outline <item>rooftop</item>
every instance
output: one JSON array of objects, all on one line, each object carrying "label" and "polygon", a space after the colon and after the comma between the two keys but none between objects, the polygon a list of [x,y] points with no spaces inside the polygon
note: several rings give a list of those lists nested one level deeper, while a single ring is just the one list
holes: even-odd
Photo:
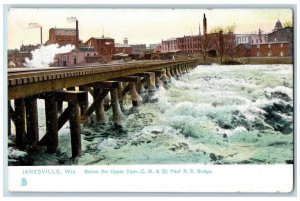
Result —
[{"label": "rooftop", "polygon": [[76,29],[74,28],[52,28],[50,29],[58,30],[67,31],[65,30],[70,31],[76,31]]},{"label": "rooftop", "polygon": [[107,37],[92,37],[90,38],[94,38],[98,40],[115,40],[113,38]]},{"label": "rooftop", "polygon": [[119,48],[124,47],[122,48],[127,47],[129,47],[127,48],[132,47],[130,45],[126,44],[115,43],[115,47],[118,47],[116,48],[121,47]]}]

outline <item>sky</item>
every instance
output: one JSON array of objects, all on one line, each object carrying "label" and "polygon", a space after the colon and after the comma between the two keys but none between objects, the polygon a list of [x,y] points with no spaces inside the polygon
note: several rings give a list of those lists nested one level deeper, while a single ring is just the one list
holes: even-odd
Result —
[{"label": "sky", "polygon": [[39,23],[43,28],[43,42],[49,39],[49,29],[54,27],[59,28],[75,28],[75,22],[71,23],[66,19],[69,17],[76,17],[79,22],[79,36],[81,40],[86,41],[91,37],[101,37],[104,32],[104,36],[114,38],[116,43],[122,43],[124,36],[128,38],[130,44],[149,44],[158,43],[163,40],[175,37],[181,37],[185,35],[194,35],[199,33],[199,22],[201,31],[203,31],[203,14],[206,13],[208,32],[214,27],[224,27],[235,24],[236,28],[234,33],[257,33],[259,28],[264,32],[271,32],[278,18],[283,23],[287,21],[292,22],[293,13],[291,9],[199,9],[182,9],[178,8],[174,9],[106,9],[102,8],[97,9],[51,8],[10,8],[7,14],[7,26],[8,48],[11,49],[19,48],[21,44],[27,45],[40,43],[40,29],[29,29],[29,23]]}]

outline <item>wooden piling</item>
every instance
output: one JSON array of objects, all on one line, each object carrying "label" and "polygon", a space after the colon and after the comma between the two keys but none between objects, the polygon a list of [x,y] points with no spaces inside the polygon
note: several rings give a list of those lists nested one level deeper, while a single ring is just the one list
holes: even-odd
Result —
[{"label": "wooden piling", "polygon": [[10,115],[11,111],[10,112],[11,106],[11,102],[12,101],[8,100],[7,111],[7,116],[8,118],[7,119],[8,123],[7,121],[8,125],[8,128],[7,133],[9,137],[11,134],[11,119]]},{"label": "wooden piling", "polygon": [[175,73],[178,78],[179,76],[180,78],[181,74],[179,71],[179,67],[178,64],[175,68]]},{"label": "wooden piling", "polygon": [[156,90],[155,83],[155,73],[153,72],[149,72],[150,77],[148,78],[147,83],[148,89],[147,87],[148,92],[154,92]]},{"label": "wooden piling", "polygon": [[174,71],[174,67],[171,67],[169,68],[171,76],[175,78],[176,78],[176,75]]},{"label": "wooden piling", "polygon": [[37,146],[39,139],[39,130],[38,119],[38,115],[37,98],[32,98],[32,97],[30,98],[26,98],[25,101],[26,109],[27,135],[28,143],[29,147],[35,149]]},{"label": "wooden piling", "polygon": [[61,114],[63,111],[63,101],[57,101],[58,114],[59,112]]},{"label": "wooden piling", "polygon": [[168,77],[171,82],[171,78],[172,76],[170,72],[170,68],[168,66],[166,69],[166,74]]},{"label": "wooden piling", "polygon": [[137,107],[141,105],[142,101],[142,97],[138,94],[135,87],[135,83],[134,82],[130,82],[129,85],[130,85],[130,89],[132,102],[133,107]]},{"label": "wooden piling", "polygon": [[145,91],[145,90],[141,77],[140,77],[136,83],[136,89],[139,94],[146,92]]},{"label": "wooden piling", "polygon": [[118,88],[117,86],[119,101],[120,107],[122,112],[126,111],[125,110],[124,108],[123,93],[122,95],[123,89],[123,82],[118,82]]},{"label": "wooden piling", "polygon": [[83,85],[84,86],[79,86],[79,91],[83,91],[85,92],[84,95],[84,100],[81,101],[80,109],[80,113],[83,114],[84,114],[88,107],[88,87]]},{"label": "wooden piling", "polygon": [[167,76],[167,72],[166,71],[168,70],[164,69],[163,70],[161,77],[162,82],[163,82],[166,86],[169,81],[169,77]]},{"label": "wooden piling", "polygon": [[19,98],[21,99],[15,99],[15,118],[16,136],[16,145],[19,147],[17,148],[24,149],[25,147],[25,136],[26,132],[25,127],[25,102],[23,98]]},{"label": "wooden piling", "polygon": [[120,125],[122,113],[121,113],[118,97],[118,93],[117,88],[114,88],[110,90],[111,96],[111,101],[113,113],[113,123],[119,125]]},{"label": "wooden piling", "polygon": [[45,104],[46,122],[46,130],[48,134],[49,132],[49,136],[47,144],[47,151],[52,153],[55,152],[58,146],[58,120],[57,105],[57,101],[56,101],[54,96],[50,96],[45,99]]},{"label": "wooden piling", "polygon": [[161,79],[160,81],[161,73],[162,72],[155,72],[155,85],[157,89],[161,86],[163,85]]},{"label": "wooden piling", "polygon": [[73,159],[81,154],[81,136],[80,117],[80,109],[79,104],[76,100],[75,102],[70,102],[68,103],[68,107],[69,107],[71,112],[70,113],[69,119],[70,125],[71,139],[72,157]]},{"label": "wooden piling", "polygon": [[104,98],[101,98],[101,95],[102,91],[100,87],[96,87],[95,85],[94,90],[94,101],[98,101],[94,104],[96,104],[95,111],[96,117],[96,121],[100,123],[104,123],[105,121],[105,117],[104,102]]}]

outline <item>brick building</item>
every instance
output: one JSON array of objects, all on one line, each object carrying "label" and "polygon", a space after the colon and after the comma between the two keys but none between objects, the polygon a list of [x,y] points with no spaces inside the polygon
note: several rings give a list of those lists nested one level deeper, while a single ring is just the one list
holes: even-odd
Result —
[{"label": "brick building", "polygon": [[11,51],[9,52],[8,53],[8,61],[9,67],[24,67],[25,59],[26,58],[32,59],[32,54],[29,52],[12,51]]},{"label": "brick building", "polygon": [[132,54],[132,47],[128,45],[122,44],[120,44],[116,43],[115,46],[115,54],[123,53],[126,54]]},{"label": "brick building", "polygon": [[169,38],[171,39],[163,40],[161,43],[161,52],[163,53],[170,52],[174,52],[179,51],[178,43],[177,42],[177,38]]},{"label": "brick building", "polygon": [[55,55],[55,62],[50,66],[71,66],[80,65],[84,64],[89,63],[92,57],[94,58],[99,56],[98,52],[93,48],[89,47],[80,47],[75,49],[70,52],[66,53],[58,54]]},{"label": "brick building", "polygon": [[8,53],[8,63],[10,67],[24,67],[25,59],[25,58],[32,59],[32,54],[30,53],[41,46],[39,45],[33,45],[31,44],[27,45],[23,45],[23,43],[20,47],[20,50],[14,49],[16,50],[9,50]]},{"label": "brick building", "polygon": [[144,52],[146,49],[146,44],[133,44],[135,45],[130,45],[132,48],[132,53],[134,54],[138,54]]},{"label": "brick building", "polygon": [[125,38],[124,37],[123,44],[115,43],[115,54],[123,53],[124,54],[132,54],[133,50],[133,48],[129,45],[128,44],[128,40],[129,39]]},{"label": "brick building", "polygon": [[[51,28],[49,31],[49,39],[46,43],[46,45],[51,44],[59,44],[60,46],[64,46],[69,44],[77,46],[78,35],[78,31],[76,29],[64,28]],[[80,42],[82,41],[78,41],[78,44],[82,43]]]},{"label": "brick building", "polygon": [[292,56],[292,44],[288,42],[272,42],[274,43],[268,42],[270,43],[252,45],[251,50],[251,56],[254,57],[277,57]]},{"label": "brick building", "polygon": [[113,38],[106,37],[102,36],[103,37],[93,37],[88,40],[84,45],[90,47],[94,47],[96,51],[97,51],[99,55],[108,56],[113,55],[115,52],[115,43]]},{"label": "brick building", "polygon": [[250,57],[251,55],[251,51],[252,45],[247,43],[246,44],[240,43],[242,44],[238,44],[235,48],[235,52],[236,52],[235,56],[238,57]]},{"label": "brick building", "polygon": [[195,35],[191,36],[186,36],[178,38],[176,40],[178,48],[182,53],[187,53],[185,54],[192,53],[197,53],[201,51],[200,38],[200,36],[198,35]]}]

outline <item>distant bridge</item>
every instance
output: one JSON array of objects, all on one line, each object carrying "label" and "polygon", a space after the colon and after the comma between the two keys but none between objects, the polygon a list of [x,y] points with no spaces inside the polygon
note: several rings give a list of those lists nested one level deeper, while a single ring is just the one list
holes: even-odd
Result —
[{"label": "distant bridge", "polygon": [[[16,128],[16,143],[19,149],[24,150],[34,150],[39,146],[47,146],[48,152],[55,152],[58,145],[58,132],[68,120],[70,125],[72,153],[72,157],[77,157],[81,152],[81,134],[80,124],[86,122],[91,114],[95,112],[97,122],[103,123],[105,118],[105,112],[108,108],[112,108],[113,114],[113,122],[120,125],[121,110],[123,102],[123,97],[130,92],[133,106],[135,107],[141,105],[139,93],[144,91],[153,92],[160,85],[167,84],[171,77],[179,78],[183,74],[187,73],[193,68],[197,66],[197,60],[163,61],[158,60],[154,61],[132,62],[119,64],[90,66],[82,66],[63,68],[58,67],[40,68],[14,68],[8,69],[8,135],[11,135],[11,119],[14,123]],[[39,140],[38,114],[37,99],[45,99],[46,133],[43,138]],[[93,98],[93,102],[89,106],[88,97],[89,92]],[[68,107],[63,110],[63,102],[68,102]],[[106,101],[109,92],[112,100]],[[11,100],[14,100],[14,109],[11,105]]]}]

